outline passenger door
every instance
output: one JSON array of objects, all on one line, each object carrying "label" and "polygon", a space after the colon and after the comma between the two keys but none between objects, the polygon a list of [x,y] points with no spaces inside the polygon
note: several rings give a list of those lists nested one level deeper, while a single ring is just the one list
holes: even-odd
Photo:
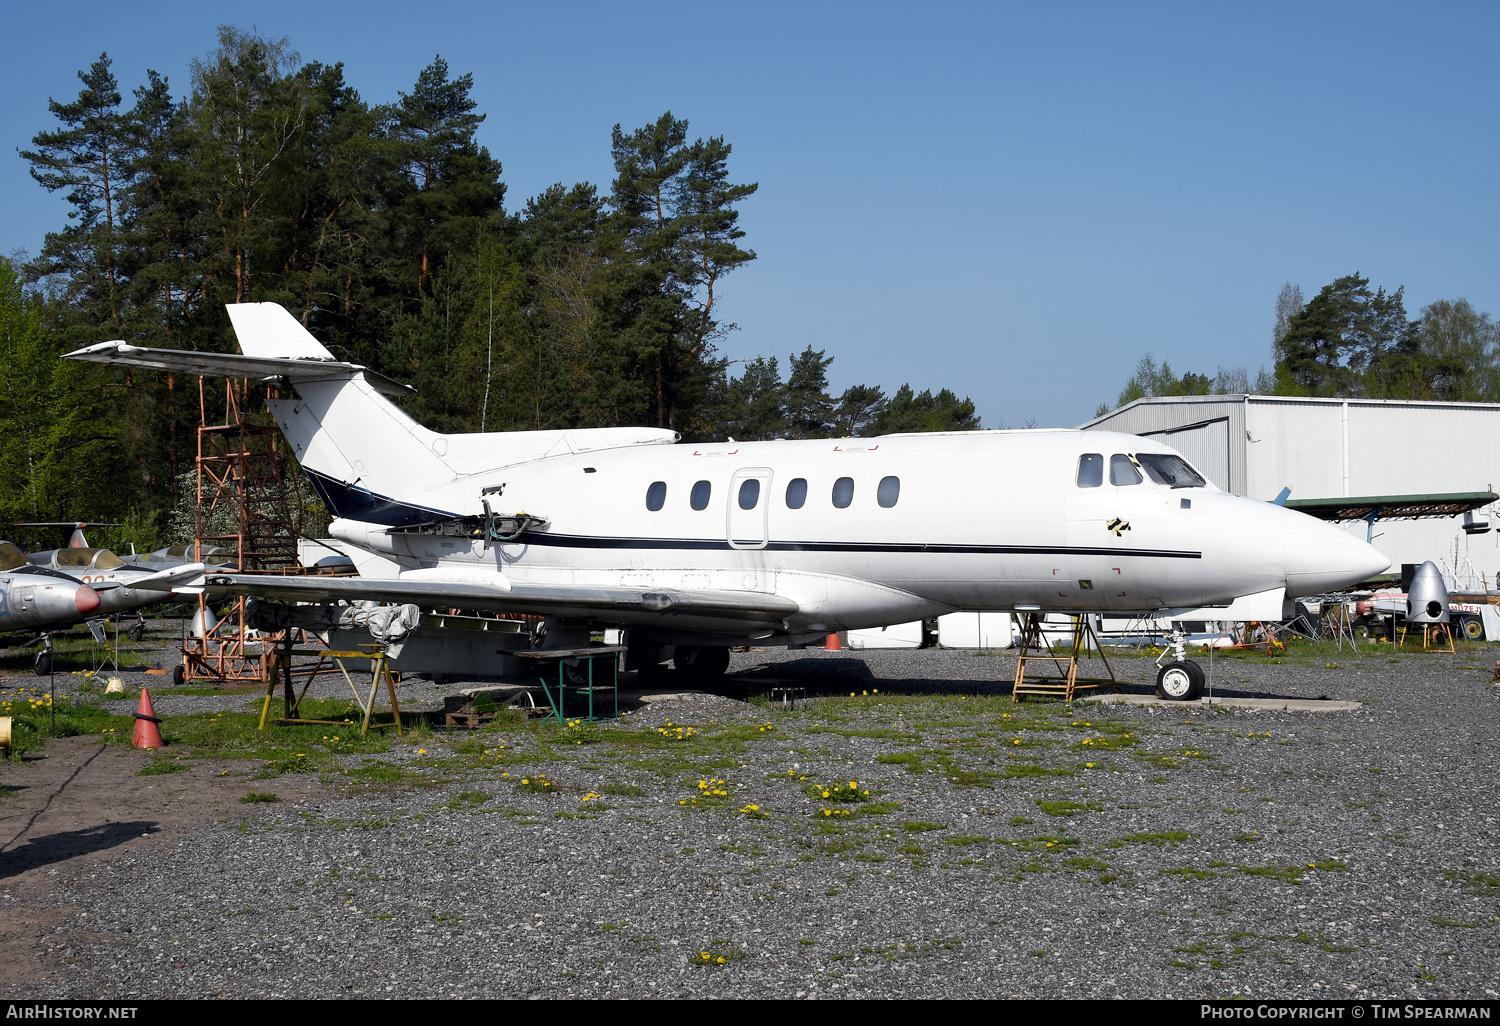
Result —
[{"label": "passenger door", "polygon": [[732,549],[764,549],[768,541],[767,525],[771,491],[772,473],[770,468],[747,468],[737,471],[732,477],[727,497],[727,540]]}]

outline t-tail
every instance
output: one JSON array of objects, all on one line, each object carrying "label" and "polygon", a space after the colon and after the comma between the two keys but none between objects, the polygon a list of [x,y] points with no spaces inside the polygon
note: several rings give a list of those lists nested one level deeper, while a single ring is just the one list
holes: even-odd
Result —
[{"label": "t-tail", "polygon": [[273,303],[228,304],[227,309],[243,355],[141,348],[119,341],[105,342],[68,354],[66,358],[202,375],[285,380],[295,397],[267,400],[272,415],[329,511],[339,517],[394,527],[448,515],[423,503],[423,496],[463,478],[546,457],[633,445],[671,443],[679,437],[669,429],[627,428],[439,435],[417,423],[387,397],[414,394],[415,390],[360,365],[339,360],[284,308]]}]

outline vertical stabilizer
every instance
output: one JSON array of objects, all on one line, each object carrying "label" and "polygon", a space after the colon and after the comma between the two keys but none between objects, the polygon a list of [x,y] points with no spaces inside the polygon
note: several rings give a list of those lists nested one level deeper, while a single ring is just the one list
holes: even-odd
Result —
[{"label": "vertical stabilizer", "polygon": [[277,303],[259,303],[229,304],[226,307],[242,352],[247,356],[333,361],[334,355],[320,343],[284,308]]}]

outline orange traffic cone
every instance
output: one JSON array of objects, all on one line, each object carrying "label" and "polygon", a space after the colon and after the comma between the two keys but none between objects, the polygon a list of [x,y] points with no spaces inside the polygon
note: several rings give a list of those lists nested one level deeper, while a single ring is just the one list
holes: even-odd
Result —
[{"label": "orange traffic cone", "polygon": [[842,651],[838,633],[830,633],[827,637],[825,645],[825,650],[830,651]]},{"label": "orange traffic cone", "polygon": [[160,719],[155,716],[147,688],[142,688],[138,709],[134,715],[136,720],[133,736],[133,746],[139,749],[152,749],[164,747],[164,743],[159,730]]}]

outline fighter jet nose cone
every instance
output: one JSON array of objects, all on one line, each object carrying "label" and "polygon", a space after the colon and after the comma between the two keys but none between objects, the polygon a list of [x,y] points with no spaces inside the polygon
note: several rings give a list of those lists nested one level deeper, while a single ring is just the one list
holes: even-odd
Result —
[{"label": "fighter jet nose cone", "polygon": [[81,585],[75,596],[75,604],[79,614],[88,615],[96,611],[100,605],[100,599],[98,593],[87,585]]}]

